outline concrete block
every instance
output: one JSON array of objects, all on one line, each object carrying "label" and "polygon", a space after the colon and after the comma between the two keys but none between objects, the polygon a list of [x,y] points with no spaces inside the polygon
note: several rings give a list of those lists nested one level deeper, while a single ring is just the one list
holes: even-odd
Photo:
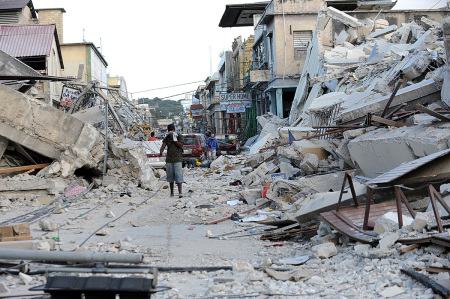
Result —
[{"label": "concrete block", "polygon": [[374,231],[378,234],[380,235],[387,232],[394,232],[398,230],[399,228],[398,224],[395,222],[383,216],[381,216],[375,223]]},{"label": "concrete block", "polygon": [[[399,228],[398,217],[397,213],[392,212],[388,212],[377,219],[375,223],[374,231],[380,235],[386,232],[393,232],[398,230]],[[403,223],[404,226],[411,225],[413,222],[413,218],[409,216],[405,215],[402,215],[402,219]]]},{"label": "concrete block", "polygon": [[380,236],[381,238],[379,241],[379,248],[382,250],[387,250],[393,246],[398,239],[399,235],[398,232],[389,232]]},{"label": "concrete block", "polygon": [[307,174],[312,174],[316,172],[318,168],[319,164],[319,159],[317,155],[311,153],[307,153],[300,164],[300,168]]},{"label": "concrete block", "polygon": [[406,291],[405,289],[398,286],[393,286],[384,289],[378,294],[380,295],[384,298],[393,298],[398,296],[401,294],[405,293]]},{"label": "concrete block", "polygon": [[357,244],[359,245],[355,245],[354,248],[355,253],[360,254],[364,254],[362,253],[367,252],[371,249],[371,245],[369,244]]},{"label": "concrete block", "polygon": [[236,262],[232,263],[232,268],[233,274],[241,273],[246,272],[254,272],[254,268],[250,263],[242,262]]},{"label": "concrete block", "polygon": [[318,257],[323,258],[328,258],[333,256],[337,254],[337,249],[334,243],[330,242],[326,243],[325,243],[314,246],[311,248],[312,252],[316,254]]},{"label": "concrete block", "polygon": [[111,185],[115,185],[118,184],[118,177],[113,176],[105,175],[102,180],[102,185],[106,187]]},{"label": "concrete block", "polygon": [[413,229],[417,231],[422,232],[425,227],[427,226],[428,222],[428,217],[424,213],[418,212],[415,217],[414,221],[412,225]]}]

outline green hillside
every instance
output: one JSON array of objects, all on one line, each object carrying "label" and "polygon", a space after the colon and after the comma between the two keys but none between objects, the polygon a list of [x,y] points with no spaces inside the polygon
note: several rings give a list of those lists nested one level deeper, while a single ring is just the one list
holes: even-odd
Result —
[{"label": "green hillside", "polygon": [[175,115],[179,115],[183,110],[181,103],[181,100],[176,101],[170,100],[162,100],[158,98],[151,99],[145,98],[139,98],[138,101],[139,104],[147,104],[150,106],[159,106],[154,110],[156,111],[156,115],[158,119],[170,118],[174,116]]}]

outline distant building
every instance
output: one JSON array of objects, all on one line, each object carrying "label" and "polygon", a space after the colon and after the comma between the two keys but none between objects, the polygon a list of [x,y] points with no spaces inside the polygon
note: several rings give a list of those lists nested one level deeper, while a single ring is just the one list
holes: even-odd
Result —
[{"label": "distant building", "polygon": [[[53,76],[60,76],[64,67],[57,31],[55,25],[0,25],[0,50],[18,59],[35,70],[44,75]],[[53,104],[53,102],[59,102],[61,92],[62,84],[58,82],[43,81],[39,81],[36,86],[38,90],[38,94],[33,94],[36,98],[40,99],[49,104]]]}]

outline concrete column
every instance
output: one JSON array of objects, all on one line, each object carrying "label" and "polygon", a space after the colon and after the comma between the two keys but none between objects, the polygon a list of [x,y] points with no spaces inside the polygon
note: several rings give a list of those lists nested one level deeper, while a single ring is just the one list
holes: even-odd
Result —
[{"label": "concrete column", "polygon": [[269,92],[270,108],[270,112],[275,115],[277,115],[277,108],[276,95],[274,90],[272,90]]},{"label": "concrete column", "polygon": [[277,88],[276,91],[276,109],[277,113],[276,114],[278,117],[283,118],[283,93],[281,88]]}]

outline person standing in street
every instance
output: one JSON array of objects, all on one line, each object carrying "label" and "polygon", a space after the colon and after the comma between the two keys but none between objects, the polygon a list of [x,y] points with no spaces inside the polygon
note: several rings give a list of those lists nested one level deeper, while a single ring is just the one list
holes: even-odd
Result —
[{"label": "person standing in street", "polygon": [[168,132],[167,136],[163,139],[163,143],[160,150],[161,157],[163,154],[163,152],[167,145],[166,168],[167,182],[169,182],[170,188],[170,196],[173,197],[174,195],[174,183],[176,183],[178,188],[179,198],[182,198],[182,183],[184,182],[183,178],[182,161],[183,148],[184,138],[180,133],[175,132],[175,127],[173,123],[168,126]]},{"label": "person standing in street", "polygon": [[219,144],[216,138],[212,136],[211,132],[209,132],[208,131],[207,136],[208,137],[206,143],[208,149],[207,153],[208,157],[208,159],[212,159],[210,158],[216,159],[216,152],[219,146]]}]

